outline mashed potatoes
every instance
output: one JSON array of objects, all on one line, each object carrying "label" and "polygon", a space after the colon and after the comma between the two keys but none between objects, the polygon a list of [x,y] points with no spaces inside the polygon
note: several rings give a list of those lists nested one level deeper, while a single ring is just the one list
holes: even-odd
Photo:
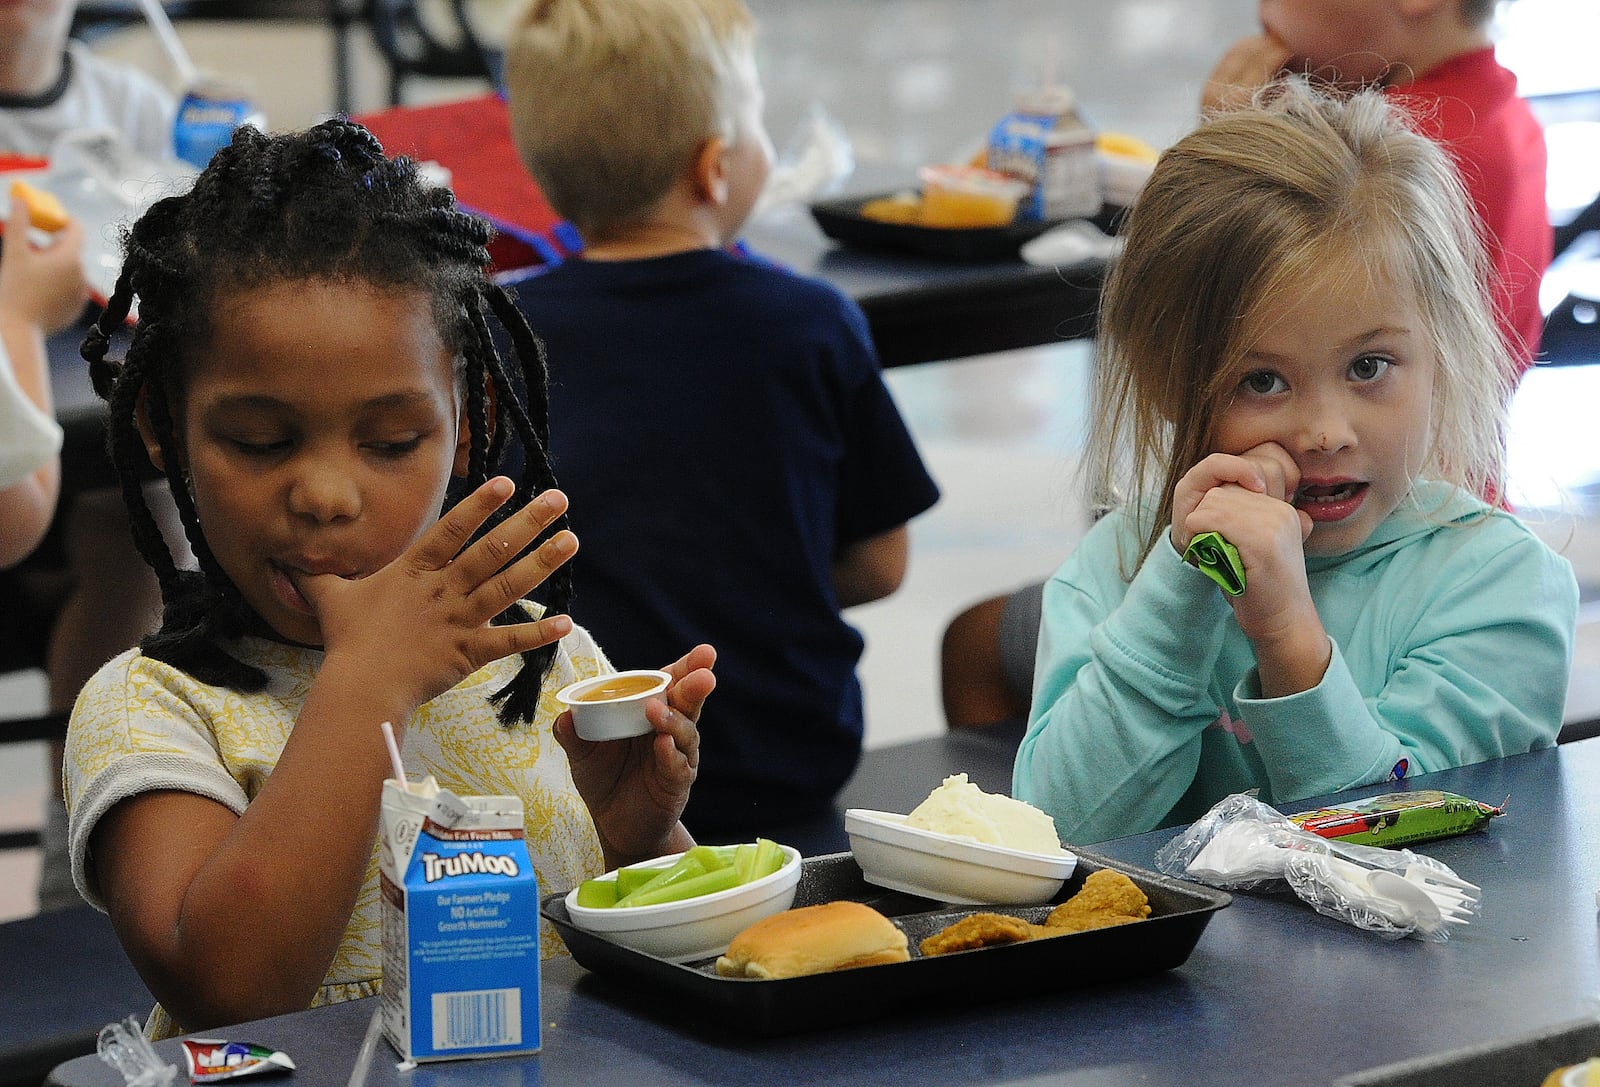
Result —
[{"label": "mashed potatoes", "polygon": [[905,825],[1001,847],[1043,854],[1059,854],[1061,847],[1053,821],[1043,812],[1026,803],[1003,795],[986,793],[969,781],[964,772],[949,777],[909,814]]}]

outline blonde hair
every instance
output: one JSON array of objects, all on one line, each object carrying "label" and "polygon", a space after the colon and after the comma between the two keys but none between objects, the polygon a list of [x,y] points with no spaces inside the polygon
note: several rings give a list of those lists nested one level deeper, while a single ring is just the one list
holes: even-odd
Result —
[{"label": "blonde hair", "polygon": [[508,36],[506,77],[514,139],[522,160],[555,210],[585,232],[628,224],[647,213],[682,175],[705,140],[716,137],[735,142],[737,110],[754,74],[754,19],[740,0],[529,0],[513,21]]},{"label": "blonde hair", "polygon": [[1487,255],[1464,189],[1445,151],[1410,127],[1401,111],[1373,90],[1336,98],[1297,79],[1274,83],[1259,94],[1252,108],[1216,115],[1163,154],[1125,225],[1125,246],[1105,288],[1100,321],[1096,385],[1085,470],[1089,502],[1097,511],[1125,504],[1136,521],[1145,556],[1170,521],[1173,491],[1182,474],[1213,450],[1215,420],[1235,389],[1239,362],[1260,330],[1260,313],[1276,292],[1331,282],[1330,275],[1384,276],[1398,288],[1412,290],[1436,351],[1430,432],[1421,474],[1481,495],[1503,494],[1503,425],[1514,373],[1513,357],[1492,315]]}]

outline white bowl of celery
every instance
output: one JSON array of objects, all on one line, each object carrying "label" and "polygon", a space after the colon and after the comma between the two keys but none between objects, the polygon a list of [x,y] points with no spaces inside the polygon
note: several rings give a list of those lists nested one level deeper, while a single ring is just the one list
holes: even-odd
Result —
[{"label": "white bowl of celery", "polygon": [[756,920],[791,907],[802,868],[799,851],[763,838],[752,843],[724,846],[696,846],[687,851],[618,869],[579,885],[566,895],[565,904],[573,925],[615,943],[676,964],[714,957],[725,952],[732,937]]}]

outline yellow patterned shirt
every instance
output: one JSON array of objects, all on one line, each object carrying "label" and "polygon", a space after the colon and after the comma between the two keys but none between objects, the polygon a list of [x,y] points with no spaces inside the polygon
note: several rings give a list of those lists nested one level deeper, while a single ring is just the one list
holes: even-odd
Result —
[{"label": "yellow patterned shirt", "polygon": [[[88,902],[103,909],[87,847],[96,822],[119,801],[152,790],[180,790],[206,796],[241,814],[275,766],[323,658],[322,652],[248,637],[230,649],[237,657],[265,671],[270,679],[262,693],[243,693],[203,684],[177,668],[130,650],[105,665],[83,689],[72,714],[66,747],[64,777],[73,876]],[[613,670],[587,633],[579,627],[562,640],[532,725],[503,728],[487,698],[514,676],[522,663],[515,657],[493,663],[421,707],[405,725],[403,758],[409,774],[433,774],[440,786],[463,795],[513,795],[524,802],[527,844],[542,893],[566,890],[604,870],[601,850],[593,822],[573,783],[565,755],[550,729],[560,707],[553,694],[569,682]],[[381,978],[381,905],[376,845],[349,925],[312,1007],[376,994]],[[146,1029],[155,1038],[183,1032],[158,1005]],[[540,922],[543,957],[566,952],[549,922]]]}]

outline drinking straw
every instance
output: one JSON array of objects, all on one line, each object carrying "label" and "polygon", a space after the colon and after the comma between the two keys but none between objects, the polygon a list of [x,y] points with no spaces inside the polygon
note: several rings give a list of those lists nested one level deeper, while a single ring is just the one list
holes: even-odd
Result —
[{"label": "drinking straw", "polygon": [[[382,1003],[379,999],[360,1046],[351,1074],[346,1087],[364,1087],[373,1058],[381,1027]],[[389,731],[385,721],[385,732]]]},{"label": "drinking straw", "polygon": [[391,723],[387,720],[380,723],[380,728],[384,737],[390,758],[395,779],[402,790],[409,792],[409,784]]},{"label": "drinking straw", "polygon": [[181,84],[186,88],[198,83],[198,72],[176,32],[170,20],[161,5],[160,0],[138,0],[147,21],[158,39],[169,60],[178,73]]}]

